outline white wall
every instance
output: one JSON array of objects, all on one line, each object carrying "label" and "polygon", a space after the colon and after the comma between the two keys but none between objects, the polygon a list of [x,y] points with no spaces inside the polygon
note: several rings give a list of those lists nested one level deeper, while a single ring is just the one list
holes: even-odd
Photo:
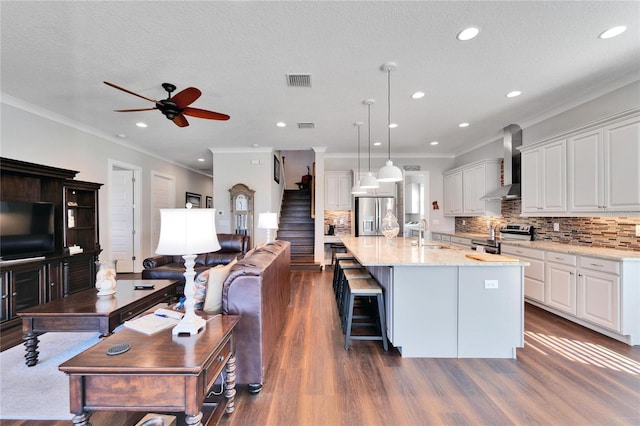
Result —
[{"label": "white wall", "polygon": [[213,156],[214,194],[214,206],[218,211],[216,226],[217,231],[221,233],[232,233],[230,212],[231,206],[229,189],[239,182],[255,191],[254,200],[254,236],[252,236],[252,245],[257,245],[266,242],[266,230],[257,228],[259,212],[280,212],[280,187],[285,183],[281,180],[280,185],[274,181],[273,162],[273,154],[271,150],[253,150],[249,152],[235,153],[219,152],[212,148]]},{"label": "white wall", "polygon": [[309,168],[309,173],[312,174],[314,169],[312,167],[315,160],[315,155],[313,151],[309,149],[310,150],[286,151],[282,151],[281,154],[284,159],[286,178],[286,189],[298,189],[296,182],[300,182],[301,177],[307,174],[307,165]]},{"label": "white wall", "polygon": [[1,103],[1,138],[0,153],[2,157],[79,171],[75,179],[105,184],[99,192],[99,209],[100,243],[106,256],[110,251],[110,224],[108,212],[108,163],[110,159],[140,167],[142,171],[142,218],[141,255],[145,258],[153,255],[156,247],[151,247],[150,183],[152,170],[176,178],[176,198],[177,207],[183,207],[186,192],[201,193],[203,205],[206,195],[213,196],[212,178],[153,156],[18,108]]}]

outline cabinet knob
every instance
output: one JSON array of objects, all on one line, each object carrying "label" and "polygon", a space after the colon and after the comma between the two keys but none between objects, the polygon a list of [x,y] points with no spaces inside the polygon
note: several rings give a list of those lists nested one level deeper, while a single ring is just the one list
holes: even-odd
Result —
[{"label": "cabinet knob", "polygon": [[222,356],[218,356],[218,362],[222,362],[224,361],[224,357]]},{"label": "cabinet knob", "polygon": [[570,275],[574,275],[574,272],[569,272]]},{"label": "cabinet knob", "polygon": [[17,296],[17,292],[13,292],[12,295],[13,297]]},{"label": "cabinet knob", "polygon": [[53,283],[52,281],[50,284],[51,287],[54,287],[55,285],[54,281]]},{"label": "cabinet knob", "polygon": [[7,295],[3,295],[2,294],[1,299],[7,299]]}]

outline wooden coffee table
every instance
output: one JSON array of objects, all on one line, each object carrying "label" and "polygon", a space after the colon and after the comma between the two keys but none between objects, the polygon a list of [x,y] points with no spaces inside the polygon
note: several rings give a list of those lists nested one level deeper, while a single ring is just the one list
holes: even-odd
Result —
[{"label": "wooden coffee table", "polygon": [[[207,321],[205,329],[193,336],[172,336],[172,330],[168,329],[149,335],[125,328],[113,334],[87,350],[60,365],[59,369],[70,377],[70,411],[74,414],[73,423],[78,426],[88,425],[90,413],[96,411],[184,412],[185,416],[183,420],[186,425],[217,424],[224,413],[234,412],[235,386],[235,366],[233,329],[241,317],[224,315],[211,316],[199,313]],[[224,397],[217,401],[208,396],[215,381],[224,369],[226,373],[224,383]],[[130,349],[120,355],[107,355],[107,349],[124,343],[130,344]]]},{"label": "wooden coffee table", "polygon": [[[45,332],[68,332],[99,331],[104,336],[108,335],[119,325],[125,321],[147,310],[158,303],[169,302],[176,294],[177,280],[118,280],[115,294],[108,296],[97,296],[97,289],[88,289],[48,303],[28,308],[16,314],[22,318],[23,338],[26,350],[25,358],[28,366],[36,366],[38,359],[38,336]],[[134,285],[141,284],[154,284],[154,289],[148,290],[135,290]]]}]

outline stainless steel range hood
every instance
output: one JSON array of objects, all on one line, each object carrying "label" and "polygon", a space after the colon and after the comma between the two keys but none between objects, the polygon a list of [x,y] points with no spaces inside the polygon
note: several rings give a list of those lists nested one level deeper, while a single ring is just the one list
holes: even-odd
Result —
[{"label": "stainless steel range hood", "polygon": [[521,172],[521,157],[520,152],[516,148],[522,145],[522,130],[517,124],[511,124],[503,129],[504,165],[503,186],[485,195],[482,199],[486,200],[507,199],[513,199],[520,198],[521,192],[520,184]]}]

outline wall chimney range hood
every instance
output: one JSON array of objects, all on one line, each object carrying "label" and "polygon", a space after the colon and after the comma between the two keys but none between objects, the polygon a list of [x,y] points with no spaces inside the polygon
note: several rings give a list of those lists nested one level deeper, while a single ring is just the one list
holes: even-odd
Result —
[{"label": "wall chimney range hood", "polygon": [[503,128],[504,165],[503,186],[485,195],[482,199],[486,200],[507,199],[513,199],[520,198],[521,192],[521,156],[520,151],[516,149],[522,145],[522,130],[517,124],[512,124]]}]

